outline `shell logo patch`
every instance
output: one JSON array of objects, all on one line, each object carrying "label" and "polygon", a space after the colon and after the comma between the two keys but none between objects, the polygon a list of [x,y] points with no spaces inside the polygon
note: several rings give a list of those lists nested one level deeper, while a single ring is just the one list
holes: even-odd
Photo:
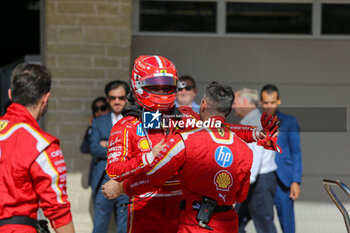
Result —
[{"label": "shell logo patch", "polygon": [[139,148],[142,150],[146,150],[150,148],[149,144],[147,140],[148,139],[141,139],[138,144]]},{"label": "shell logo patch", "polygon": [[225,191],[229,191],[229,190],[233,183],[232,175],[228,172],[225,170],[221,170],[215,175],[214,180],[214,184],[216,185],[216,189],[218,190]]},{"label": "shell logo patch", "polygon": [[8,124],[8,121],[0,121],[0,131],[4,129],[4,127],[5,129]]}]

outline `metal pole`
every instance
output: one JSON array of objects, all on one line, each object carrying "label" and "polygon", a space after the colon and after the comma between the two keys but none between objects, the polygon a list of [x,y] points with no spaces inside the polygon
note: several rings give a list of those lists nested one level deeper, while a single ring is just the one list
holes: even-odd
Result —
[{"label": "metal pole", "polygon": [[323,182],[324,187],[331,198],[337,207],[340,211],[343,216],[346,227],[348,233],[350,233],[350,220],[349,215],[347,211],[341,202],[338,198],[334,191],[333,192],[332,186],[337,186],[341,188],[347,196],[349,199],[350,197],[350,189],[342,182],[338,180],[332,180],[324,179]]}]

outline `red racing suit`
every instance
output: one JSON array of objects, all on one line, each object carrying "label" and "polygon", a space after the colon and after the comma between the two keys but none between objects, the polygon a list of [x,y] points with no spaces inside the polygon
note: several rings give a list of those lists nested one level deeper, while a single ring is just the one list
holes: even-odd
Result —
[{"label": "red racing suit", "polygon": [[[180,181],[182,185],[183,198],[185,201],[185,209],[181,212],[179,220],[180,223],[178,232],[209,232],[206,229],[199,227],[196,218],[197,211],[192,208],[192,203],[201,201],[202,196],[208,197],[216,201],[218,205],[232,206],[236,202],[242,202],[246,197],[249,189],[250,179],[250,171],[253,157],[252,152],[244,142],[231,131],[226,128],[200,128],[177,134],[168,142],[166,146],[156,157],[150,166],[151,170],[145,174],[139,174],[139,175],[124,181],[124,190],[129,195],[143,193],[161,186],[170,177],[179,170]],[[213,228],[215,232],[238,232],[238,218],[235,210],[230,210],[223,212],[214,212],[208,226]],[[222,120],[224,118],[216,118]]]},{"label": "red racing suit", "polygon": [[[21,105],[13,103],[7,110],[7,113],[0,120],[0,219],[10,218],[13,216],[27,216],[37,220],[37,212],[39,207],[42,209],[45,215],[50,221],[53,228],[55,229],[65,225],[72,221],[72,216],[70,210],[70,204],[67,200],[66,187],[66,165],[61,151],[59,145],[59,140],[40,129],[39,125],[26,108]],[[37,233],[33,227],[25,225],[14,225],[4,225],[0,227],[0,232],[6,232]]]},{"label": "red racing suit", "polygon": [[[154,158],[151,152],[151,147],[155,145],[164,139],[166,143],[174,134],[174,128],[166,129],[152,129],[148,130],[148,139],[144,132],[142,125],[141,118],[137,116],[126,116],[116,124],[113,127],[110,134],[108,151],[107,172],[110,178],[120,182],[135,175],[146,172],[149,168],[150,162],[150,157]],[[164,184],[155,191],[151,192],[146,192],[140,195],[137,195],[131,198],[131,203],[128,213],[128,232],[160,232],[164,233],[177,231],[177,221],[180,211],[179,206],[182,194],[178,176],[175,173],[174,176],[168,178]],[[256,141],[256,127],[252,127],[235,125],[228,126],[236,131],[238,135],[248,142]],[[199,119],[199,115],[193,112],[190,108],[182,107],[176,115],[180,113],[184,114],[183,118],[178,120]]]}]

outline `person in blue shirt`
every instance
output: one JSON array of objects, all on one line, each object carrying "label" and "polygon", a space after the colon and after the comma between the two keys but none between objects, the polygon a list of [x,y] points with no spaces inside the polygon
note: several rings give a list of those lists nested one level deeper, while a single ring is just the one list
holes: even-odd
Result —
[{"label": "person in blue shirt", "polygon": [[299,197],[300,191],[300,187],[302,176],[302,156],[300,144],[300,131],[297,119],[293,116],[282,113],[278,110],[278,107],[281,103],[279,91],[275,85],[267,84],[262,89],[260,93],[261,104],[265,112],[272,114],[276,114],[280,120],[279,134],[277,143],[282,149],[282,154],[277,154],[275,159],[277,166],[276,174],[277,178],[277,188],[275,196],[275,203],[281,227],[284,233],[295,233],[294,201]]},{"label": "person in blue shirt", "polygon": [[194,100],[197,94],[197,90],[195,80],[190,76],[186,75],[180,77],[179,80],[181,87],[178,88],[178,91],[176,97],[175,106],[178,107],[186,106],[192,108],[193,111],[199,114],[199,107],[200,107]]}]

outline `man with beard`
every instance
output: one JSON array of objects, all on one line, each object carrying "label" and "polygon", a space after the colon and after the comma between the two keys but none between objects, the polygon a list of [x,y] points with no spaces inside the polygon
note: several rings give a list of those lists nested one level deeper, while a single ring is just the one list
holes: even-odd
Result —
[{"label": "man with beard", "polygon": [[108,139],[113,125],[123,118],[122,111],[127,102],[127,97],[130,90],[129,86],[125,81],[116,80],[108,83],[105,87],[105,92],[111,113],[109,113],[94,119],[92,125],[92,130],[90,138],[90,151],[95,162],[92,172],[92,179],[91,183],[94,206],[93,225],[94,223],[93,233],[107,233],[108,227],[112,212],[115,211],[117,229],[117,233],[126,233],[127,227],[127,212],[120,207],[121,204],[128,202],[129,198],[125,195],[121,196],[115,200],[107,200],[101,192],[101,186],[109,180],[109,178],[105,171],[107,159],[107,155]]},{"label": "man with beard", "polygon": [[66,165],[59,144],[59,140],[41,129],[37,122],[44,114],[47,109],[50,93],[51,75],[44,65],[22,63],[18,65],[13,71],[9,93],[9,97],[12,103],[8,108],[4,117],[0,118],[0,232],[37,233],[37,212],[40,207],[57,233],[74,233],[70,204],[67,199],[66,188]]}]

